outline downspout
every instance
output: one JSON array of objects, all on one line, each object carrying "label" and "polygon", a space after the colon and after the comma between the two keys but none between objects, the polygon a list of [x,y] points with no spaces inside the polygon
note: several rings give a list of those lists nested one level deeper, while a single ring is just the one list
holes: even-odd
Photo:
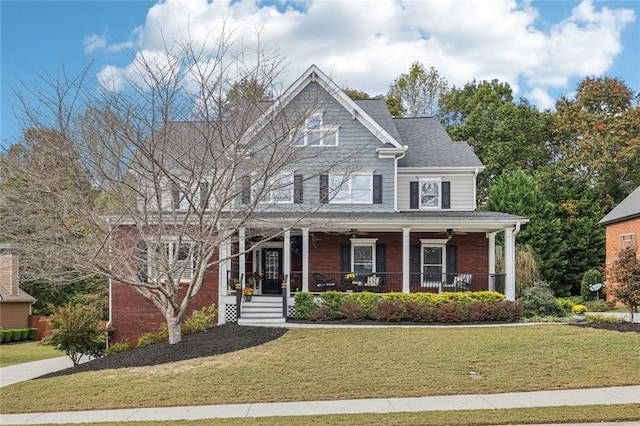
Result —
[{"label": "downspout", "polygon": [[477,208],[477,177],[479,173],[479,169],[477,167],[474,171],[474,177],[473,192],[473,196],[474,210],[478,209]]},{"label": "downspout", "polygon": [[402,154],[402,155],[395,157],[394,180],[394,212],[399,212],[398,205],[398,164],[399,160],[405,157],[408,148],[406,145],[404,146],[405,150]]},{"label": "downspout", "polygon": [[[513,236],[515,239],[515,237],[518,233],[519,232],[521,227],[521,224],[518,220],[516,223],[516,226],[513,232]],[[514,239],[514,243],[515,245],[515,241]]]},{"label": "downspout", "polygon": [[[112,280],[111,275],[108,280],[109,290],[109,310],[108,321],[106,325],[106,348],[109,348],[109,334],[108,330],[112,327]],[[109,218],[107,219],[109,232],[109,241],[111,238],[112,232],[111,219]],[[109,257],[109,263],[108,267],[111,271],[111,261],[110,263],[111,255],[111,245],[110,241],[108,245]]]}]

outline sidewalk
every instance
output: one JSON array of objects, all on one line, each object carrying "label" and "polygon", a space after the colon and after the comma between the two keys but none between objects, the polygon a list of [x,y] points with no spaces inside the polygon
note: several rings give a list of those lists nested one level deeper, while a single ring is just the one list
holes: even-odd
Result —
[{"label": "sidewalk", "polygon": [[[630,386],[576,390],[542,391],[532,392],[422,397],[412,398],[391,398],[324,401],[240,404],[197,406],[127,409],[67,412],[17,414],[4,414],[0,416],[0,424],[69,423],[80,423],[103,422],[107,419],[112,422],[190,420],[259,417],[369,413],[385,413],[460,410],[481,410],[529,407],[574,406],[610,404],[623,404],[640,403],[640,386]],[[635,422],[626,422],[629,426]]]},{"label": "sidewalk", "polygon": [[[0,387],[7,386],[16,383],[29,380],[53,372],[69,368],[73,366],[71,359],[66,355],[61,357],[51,358],[42,360],[14,365],[6,367],[0,368]],[[88,361],[87,357],[83,357],[80,363]]]}]

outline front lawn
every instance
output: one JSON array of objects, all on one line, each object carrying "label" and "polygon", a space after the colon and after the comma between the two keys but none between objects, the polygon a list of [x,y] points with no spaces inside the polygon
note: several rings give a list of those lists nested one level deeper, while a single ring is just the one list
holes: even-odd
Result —
[{"label": "front lawn", "polygon": [[56,350],[49,346],[40,345],[40,342],[29,341],[31,342],[19,342],[0,345],[0,367],[4,367],[17,364],[64,356],[64,353]]},{"label": "front lawn", "polygon": [[[640,334],[609,331],[560,325],[505,327],[385,328],[296,329],[288,331],[283,337],[260,346],[222,355],[154,366],[90,372],[20,383],[0,389],[3,412],[55,411],[234,403],[393,397],[510,392],[632,385],[640,383],[640,358],[634,355],[640,345]],[[471,379],[471,371],[479,373],[482,379]]]}]

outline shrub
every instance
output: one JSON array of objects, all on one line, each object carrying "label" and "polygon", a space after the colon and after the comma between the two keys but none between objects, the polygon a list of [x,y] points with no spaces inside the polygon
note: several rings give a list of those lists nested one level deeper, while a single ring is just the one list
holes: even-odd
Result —
[{"label": "shrub", "polygon": [[492,320],[492,311],[491,304],[487,302],[478,301],[474,301],[466,304],[463,309],[463,320],[469,322],[480,322]]},{"label": "shrub", "polygon": [[50,330],[43,342],[43,344],[52,346],[56,349],[65,352],[71,359],[75,367],[84,355],[93,355],[102,351],[105,344],[104,331],[100,325],[101,313],[99,309],[94,306],[72,305],[72,306],[59,308],[58,312],[52,315],[50,319]]},{"label": "shrub", "polygon": [[4,343],[8,343],[12,341],[13,335],[13,331],[11,330],[5,330],[4,329],[2,342]]},{"label": "shrub", "polygon": [[132,344],[127,340],[123,340],[119,342],[115,342],[109,345],[105,352],[107,356],[127,351],[133,348]]},{"label": "shrub", "polygon": [[608,316],[596,314],[597,315],[587,315],[586,317],[586,321],[590,323],[621,323],[625,322],[625,320],[616,316],[614,316],[608,315]]},{"label": "shrub", "polygon": [[19,329],[13,329],[12,332],[12,341],[20,341],[22,336],[22,331]]},{"label": "shrub", "polygon": [[327,305],[323,304],[318,306],[312,310],[308,314],[308,319],[311,321],[328,321],[332,319],[332,313],[331,308]]},{"label": "shrub", "polygon": [[560,314],[564,315],[568,315],[572,310],[575,305],[576,307],[576,304],[572,299],[568,298],[558,298],[556,301],[558,305],[560,312]]},{"label": "shrub", "polygon": [[37,338],[38,330],[37,328],[28,328],[28,335],[27,339],[30,340],[34,340]]},{"label": "shrub", "polygon": [[523,296],[520,300],[524,306],[524,315],[528,317],[541,316],[553,316],[561,314],[561,310],[553,293],[548,284],[544,282],[540,282],[534,286],[527,289],[523,292]]},{"label": "shrub", "polygon": [[354,301],[349,300],[341,305],[338,309],[336,313],[338,318],[341,318],[345,322],[360,322],[365,318],[363,306]]},{"label": "shrub", "polygon": [[295,317],[298,319],[304,320],[309,319],[309,315],[312,311],[318,307],[315,298],[312,293],[306,292],[297,292],[294,297]]},{"label": "shrub", "polygon": [[411,300],[405,303],[404,306],[406,314],[405,315],[405,319],[412,321],[424,323],[430,323],[435,321],[436,317],[436,311],[435,306],[428,302]]},{"label": "shrub", "polygon": [[590,301],[586,303],[586,305],[588,309],[588,311],[593,312],[603,312],[607,311],[611,309],[615,306],[615,302],[610,302],[603,300],[593,300],[595,301]]},{"label": "shrub", "polygon": [[5,332],[4,330],[0,330],[0,344],[4,342],[4,336]]},{"label": "shrub", "polygon": [[335,315],[342,304],[346,302],[348,294],[335,291],[328,291],[320,294],[320,298],[323,302],[329,306],[333,314]]},{"label": "shrub", "polygon": [[216,326],[217,307],[213,304],[212,305],[203,307],[199,310],[193,311],[189,318],[182,324],[182,330],[186,333],[201,332]]},{"label": "shrub", "polygon": [[592,292],[588,287],[592,284],[599,283],[603,283],[603,278],[601,272],[597,269],[590,269],[584,273],[581,283],[581,295],[584,301],[588,301],[596,299],[600,291],[596,292]]},{"label": "shrub", "polygon": [[162,323],[159,331],[153,332],[149,332],[144,334],[139,338],[137,343],[137,347],[140,347],[161,342],[168,339],[168,327],[166,323]]},{"label": "shrub", "polygon": [[20,329],[21,333],[20,341],[21,340],[27,340],[29,332],[28,328],[22,328],[24,329]]},{"label": "shrub", "polygon": [[372,311],[372,317],[378,321],[397,322],[403,318],[404,314],[403,303],[397,300],[380,300],[374,307]]},{"label": "shrub", "polygon": [[350,294],[348,300],[355,302],[363,308],[363,314],[365,318],[374,318],[373,313],[373,309],[378,303],[380,299],[379,294],[374,293],[366,291],[359,293],[354,293]]},{"label": "shrub", "polygon": [[494,305],[493,306],[492,318],[496,321],[500,321],[515,322],[519,320],[523,315],[524,311],[524,306],[522,302],[518,301],[509,301],[505,300]]},{"label": "shrub", "polygon": [[439,305],[437,313],[437,317],[439,322],[446,323],[459,323],[463,321],[462,308],[460,304],[447,302]]}]

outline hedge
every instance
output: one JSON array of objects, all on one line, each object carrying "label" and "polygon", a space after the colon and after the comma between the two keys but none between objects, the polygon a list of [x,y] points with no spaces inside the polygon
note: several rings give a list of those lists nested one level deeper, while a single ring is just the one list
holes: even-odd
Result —
[{"label": "hedge", "polygon": [[436,322],[442,323],[504,321],[511,322],[519,320],[523,312],[522,303],[506,301],[503,295],[497,292],[446,292],[438,294],[432,293],[391,293],[381,294],[368,292],[356,293],[345,293],[330,291],[321,293],[315,299],[310,293],[298,292],[295,297],[296,319],[316,321],[339,320],[346,322],[355,322],[365,320],[392,322],[404,321],[426,323]]},{"label": "hedge", "polygon": [[38,328],[23,328],[21,329],[12,329],[0,330],[0,343],[7,343],[16,341],[31,340],[35,340],[37,337]]}]

